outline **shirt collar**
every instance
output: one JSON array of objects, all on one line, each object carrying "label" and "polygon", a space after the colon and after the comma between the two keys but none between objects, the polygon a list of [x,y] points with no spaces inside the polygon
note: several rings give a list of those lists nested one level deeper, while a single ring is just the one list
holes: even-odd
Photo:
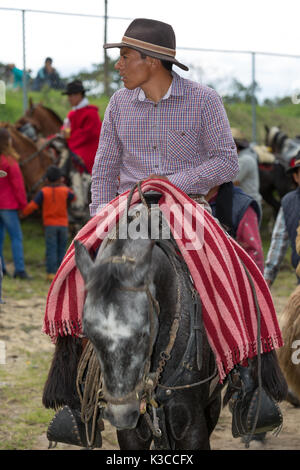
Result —
[{"label": "shirt collar", "polygon": [[[177,96],[181,96],[183,95],[184,83],[184,79],[177,74],[176,72],[172,71],[173,80],[167,92],[162,99],[162,100],[166,100],[167,99],[172,95]],[[140,87],[137,87],[134,91],[134,93],[132,97],[132,101],[133,100],[145,101],[146,99],[145,93],[143,91]]]},{"label": "shirt collar", "polygon": [[85,97],[84,97],[77,106],[72,107],[72,110],[77,110],[82,108],[86,106],[88,106],[89,102],[87,98]]}]

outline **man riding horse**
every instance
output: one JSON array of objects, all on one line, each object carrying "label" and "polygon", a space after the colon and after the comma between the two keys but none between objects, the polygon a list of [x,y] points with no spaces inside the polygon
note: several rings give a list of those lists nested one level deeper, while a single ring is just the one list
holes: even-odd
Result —
[{"label": "man riding horse", "polygon": [[[106,111],[102,127],[101,136],[92,174],[92,202],[90,206],[91,215],[94,216],[116,196],[132,188],[137,182],[150,177],[170,182],[197,202],[205,204],[204,197],[211,188],[233,180],[237,174],[239,166],[237,152],[232,136],[227,116],[220,97],[213,89],[181,77],[171,69],[173,64],[184,70],[189,68],[175,59],[176,48],[174,31],[170,25],[159,21],[147,19],[135,19],[129,26],[120,43],[105,44],[104,48],[120,48],[120,58],[115,66],[124,82],[124,88],[116,92],[112,97]],[[253,394],[255,387],[246,367],[239,366],[247,398]],[[238,396],[239,410],[243,409],[243,397]]]}]

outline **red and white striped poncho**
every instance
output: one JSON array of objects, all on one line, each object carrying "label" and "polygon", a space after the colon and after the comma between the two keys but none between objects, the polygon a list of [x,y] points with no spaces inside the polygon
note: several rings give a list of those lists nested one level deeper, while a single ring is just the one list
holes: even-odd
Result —
[{"label": "red and white striped poncho", "polygon": [[[188,266],[195,285],[202,301],[203,319],[209,343],[214,352],[221,382],[235,364],[257,355],[257,315],[250,283],[243,266],[245,265],[252,278],[261,312],[261,351],[265,352],[281,347],[283,343],[270,291],[259,269],[243,249],[225,233],[213,217],[200,205],[191,200],[188,196],[169,182],[161,179],[153,179],[142,182],[142,192],[153,190],[160,192],[163,196],[159,202],[162,213],[167,216],[168,208],[177,204],[182,207],[186,204],[193,208],[189,229],[184,231],[190,234],[194,231],[193,236],[177,238],[176,231],[182,222],[180,218],[176,219],[176,214],[170,218],[170,227],[182,255]],[[83,279],[75,264],[75,256],[74,243],[72,242],[50,287],[47,300],[43,331],[51,336],[53,343],[58,335],[79,335],[82,331],[82,315],[85,298],[85,289]],[[107,229],[122,216],[126,207],[129,190],[113,200],[110,204],[116,209],[108,214],[105,207],[82,228],[75,238],[85,245],[88,250],[96,250],[107,234]],[[133,195],[131,206],[140,201],[137,189]],[[201,230],[195,231],[195,217],[201,219]]]}]

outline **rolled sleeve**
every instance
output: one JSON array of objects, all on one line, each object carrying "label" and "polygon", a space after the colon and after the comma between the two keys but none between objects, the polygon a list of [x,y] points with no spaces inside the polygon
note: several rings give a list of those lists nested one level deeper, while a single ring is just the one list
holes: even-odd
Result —
[{"label": "rolled sleeve", "polygon": [[265,280],[270,280],[272,284],[276,277],[281,263],[284,257],[289,245],[289,239],[285,221],[284,216],[283,210],[284,209],[280,208],[276,220],[272,234],[271,244],[267,255],[267,259],[265,265],[264,274]]}]

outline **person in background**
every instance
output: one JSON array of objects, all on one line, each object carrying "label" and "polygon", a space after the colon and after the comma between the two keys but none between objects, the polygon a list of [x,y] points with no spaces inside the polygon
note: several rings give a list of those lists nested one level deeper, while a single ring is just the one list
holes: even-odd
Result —
[{"label": "person in background", "polygon": [[7,231],[11,241],[12,252],[15,271],[13,277],[23,279],[30,279],[25,269],[23,242],[23,236],[18,211],[23,209],[27,203],[25,187],[23,177],[18,162],[19,157],[12,146],[12,140],[8,131],[4,128],[0,128],[0,170],[6,172],[7,177],[2,180],[0,186],[0,252],[3,274],[7,274],[5,262],[3,256],[3,246],[5,235],[5,230]]},{"label": "person in background", "polygon": [[50,166],[46,173],[46,185],[39,191],[35,197],[23,210],[21,215],[22,219],[41,207],[42,211],[43,224],[45,229],[46,255],[46,260],[47,280],[52,281],[57,271],[66,252],[68,237],[68,216],[67,209],[68,203],[75,199],[73,191],[63,184],[63,178],[60,169],[54,166]]},{"label": "person in background", "polygon": [[252,150],[248,141],[242,132],[235,128],[231,128],[232,135],[234,139],[237,148],[239,163],[239,171],[233,182],[235,185],[240,187],[243,191],[254,199],[257,203],[261,212],[262,208],[261,204],[262,202],[262,197],[259,191],[260,184],[259,177],[259,173],[257,157],[256,153]]},{"label": "person in background", "polygon": [[[23,70],[20,69],[15,66],[15,64],[8,64],[7,67],[10,73],[11,77],[12,88],[14,89],[18,89],[23,87]],[[31,70],[29,70],[28,69],[26,79],[28,83],[31,79],[30,74]]]},{"label": "person in background", "polygon": [[59,75],[55,68],[53,66],[53,61],[51,57],[46,57],[44,65],[38,72],[33,84],[33,91],[40,91],[46,84],[49,88],[58,89],[62,89],[63,85]]},{"label": "person in background", "polygon": [[212,215],[217,218],[223,227],[244,249],[257,265],[261,272],[264,273],[264,257],[261,238],[259,230],[259,226],[261,218],[261,212],[257,201],[247,194],[240,188],[233,185],[231,181],[211,189],[205,198],[209,203],[212,210]]},{"label": "person in background", "polygon": [[[1,304],[5,303],[2,298],[2,283],[3,275],[2,262],[0,257],[0,304]],[[7,175],[6,171],[0,170],[0,178],[6,177]]]},{"label": "person in background", "polygon": [[[91,105],[85,95],[86,91],[83,86],[82,82],[79,80],[75,80],[67,85],[66,90],[61,94],[67,95],[72,109],[68,114],[64,122],[62,132],[67,141],[69,149],[83,160],[87,172],[91,174],[97,149],[99,142],[99,138],[102,124],[97,106]],[[82,172],[82,168],[77,168]]]},{"label": "person in background", "polygon": [[[269,286],[271,286],[275,280],[283,259],[290,244],[292,249],[291,262],[293,267],[296,271],[300,259],[300,257],[296,249],[296,244],[297,230],[300,220],[300,152],[299,152],[294,163],[294,166],[287,170],[287,174],[292,174],[294,181],[298,188],[286,194],[281,201],[281,206],[276,219],[272,234],[271,243],[269,248],[265,265],[264,276]],[[297,276],[297,270],[296,274],[298,285],[300,282],[300,277]]]}]

